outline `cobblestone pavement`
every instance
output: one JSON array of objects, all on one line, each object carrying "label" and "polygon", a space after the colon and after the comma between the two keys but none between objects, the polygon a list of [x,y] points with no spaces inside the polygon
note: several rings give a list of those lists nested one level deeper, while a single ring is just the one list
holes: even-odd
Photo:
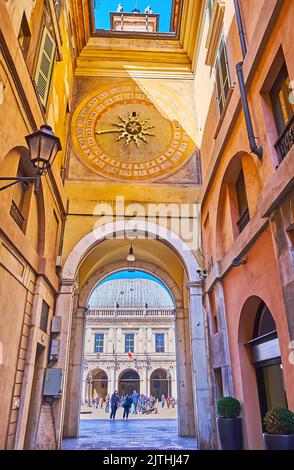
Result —
[{"label": "cobblestone pavement", "polygon": [[171,419],[132,419],[125,421],[118,419],[110,421],[109,419],[105,420],[81,419],[80,438],[64,439],[62,447],[63,450],[149,450],[157,449],[164,450],[196,450],[196,442],[195,438],[184,438],[178,436],[178,429],[177,420]]}]

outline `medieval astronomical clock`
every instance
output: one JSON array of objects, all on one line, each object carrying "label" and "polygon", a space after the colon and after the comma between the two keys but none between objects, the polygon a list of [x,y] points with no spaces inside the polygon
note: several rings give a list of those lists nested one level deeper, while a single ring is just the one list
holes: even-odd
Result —
[{"label": "medieval astronomical clock", "polygon": [[81,162],[97,174],[108,179],[127,181],[156,181],[167,177],[185,164],[189,159],[195,149],[195,130],[192,126],[194,119],[186,103],[177,96],[175,91],[167,88],[149,87],[145,89],[140,85],[128,81],[117,86],[112,85],[95,91],[86,97],[79,105],[74,114],[72,124],[72,139],[75,153]]}]

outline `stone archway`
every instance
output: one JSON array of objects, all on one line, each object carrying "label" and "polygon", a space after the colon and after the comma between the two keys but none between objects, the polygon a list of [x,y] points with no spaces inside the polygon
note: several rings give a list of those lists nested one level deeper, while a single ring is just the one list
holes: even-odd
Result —
[{"label": "stone archway", "polygon": [[[139,220],[125,221],[121,220],[115,223],[106,224],[99,227],[79,241],[67,258],[63,269],[61,283],[61,292],[57,301],[56,315],[62,315],[63,325],[61,334],[59,362],[53,367],[61,367],[64,372],[64,386],[67,394],[53,405],[57,443],[60,448],[63,432],[65,437],[74,437],[78,435],[79,412],[73,404],[72,399],[78,400],[79,396],[82,360],[80,352],[83,348],[83,335],[86,305],[78,304],[78,295],[76,291],[78,271],[81,263],[97,245],[110,237],[133,234],[137,236],[143,234],[153,240],[158,240],[167,246],[178,258],[184,270],[187,283],[189,308],[177,311],[176,328],[177,359],[179,388],[178,392],[179,408],[179,433],[183,436],[196,435],[198,447],[202,449],[212,448],[213,444],[212,431],[212,401],[209,376],[206,322],[206,318],[202,301],[202,284],[197,275],[199,268],[196,258],[187,244],[175,233],[161,225]],[[79,360],[74,364],[70,361],[70,357],[77,357],[79,354]]]},{"label": "stone archway", "polygon": [[138,372],[133,369],[128,369],[121,372],[118,379],[118,390],[119,396],[125,395],[129,393],[130,394],[132,394],[136,389],[136,392],[140,394],[140,377],[138,373]]},{"label": "stone archway", "polygon": [[106,398],[108,391],[108,377],[105,371],[101,369],[97,369],[92,371],[92,398],[96,397],[94,396],[101,397],[104,399]]},{"label": "stone archway", "polygon": [[153,371],[150,377],[150,394],[152,395],[159,400],[164,393],[165,397],[171,396],[172,392],[171,387],[171,375],[169,378],[168,373],[168,371],[164,369],[160,368],[162,369],[157,369]]}]

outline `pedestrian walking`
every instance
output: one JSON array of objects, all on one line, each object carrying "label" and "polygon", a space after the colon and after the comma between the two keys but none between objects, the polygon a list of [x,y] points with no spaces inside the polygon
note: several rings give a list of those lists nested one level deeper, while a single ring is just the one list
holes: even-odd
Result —
[{"label": "pedestrian walking", "polygon": [[139,398],[139,394],[138,394],[135,389],[132,396],[133,406],[133,413],[137,414],[137,410]]},{"label": "pedestrian walking", "polygon": [[175,406],[175,399],[172,395],[171,400],[171,406],[173,410]]},{"label": "pedestrian walking", "polygon": [[162,408],[164,408],[165,404],[165,396],[166,395],[162,394],[161,399]]},{"label": "pedestrian walking", "polygon": [[128,393],[122,405],[124,409],[123,418],[127,420],[129,416],[131,406],[133,402],[131,395]]},{"label": "pedestrian walking", "polygon": [[119,403],[119,398],[118,393],[116,390],[111,397],[111,410],[110,419],[115,419],[116,414]]},{"label": "pedestrian walking", "polygon": [[169,409],[170,408],[171,400],[169,395],[166,399],[167,408]]},{"label": "pedestrian walking", "polygon": [[108,394],[106,397],[105,408],[105,412],[108,413],[109,411],[110,402],[110,398]]}]

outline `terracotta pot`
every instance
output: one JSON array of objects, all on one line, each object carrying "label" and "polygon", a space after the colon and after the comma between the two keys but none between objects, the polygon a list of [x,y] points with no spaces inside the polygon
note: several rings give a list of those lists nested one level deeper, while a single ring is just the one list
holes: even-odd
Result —
[{"label": "terracotta pot", "polygon": [[217,419],[218,424],[218,428],[221,445],[222,450],[243,450],[243,439],[242,418],[240,417],[231,419],[221,418]]},{"label": "terracotta pot", "polygon": [[294,450],[294,435],[278,435],[266,433],[263,434],[265,446],[266,451],[267,450]]}]

